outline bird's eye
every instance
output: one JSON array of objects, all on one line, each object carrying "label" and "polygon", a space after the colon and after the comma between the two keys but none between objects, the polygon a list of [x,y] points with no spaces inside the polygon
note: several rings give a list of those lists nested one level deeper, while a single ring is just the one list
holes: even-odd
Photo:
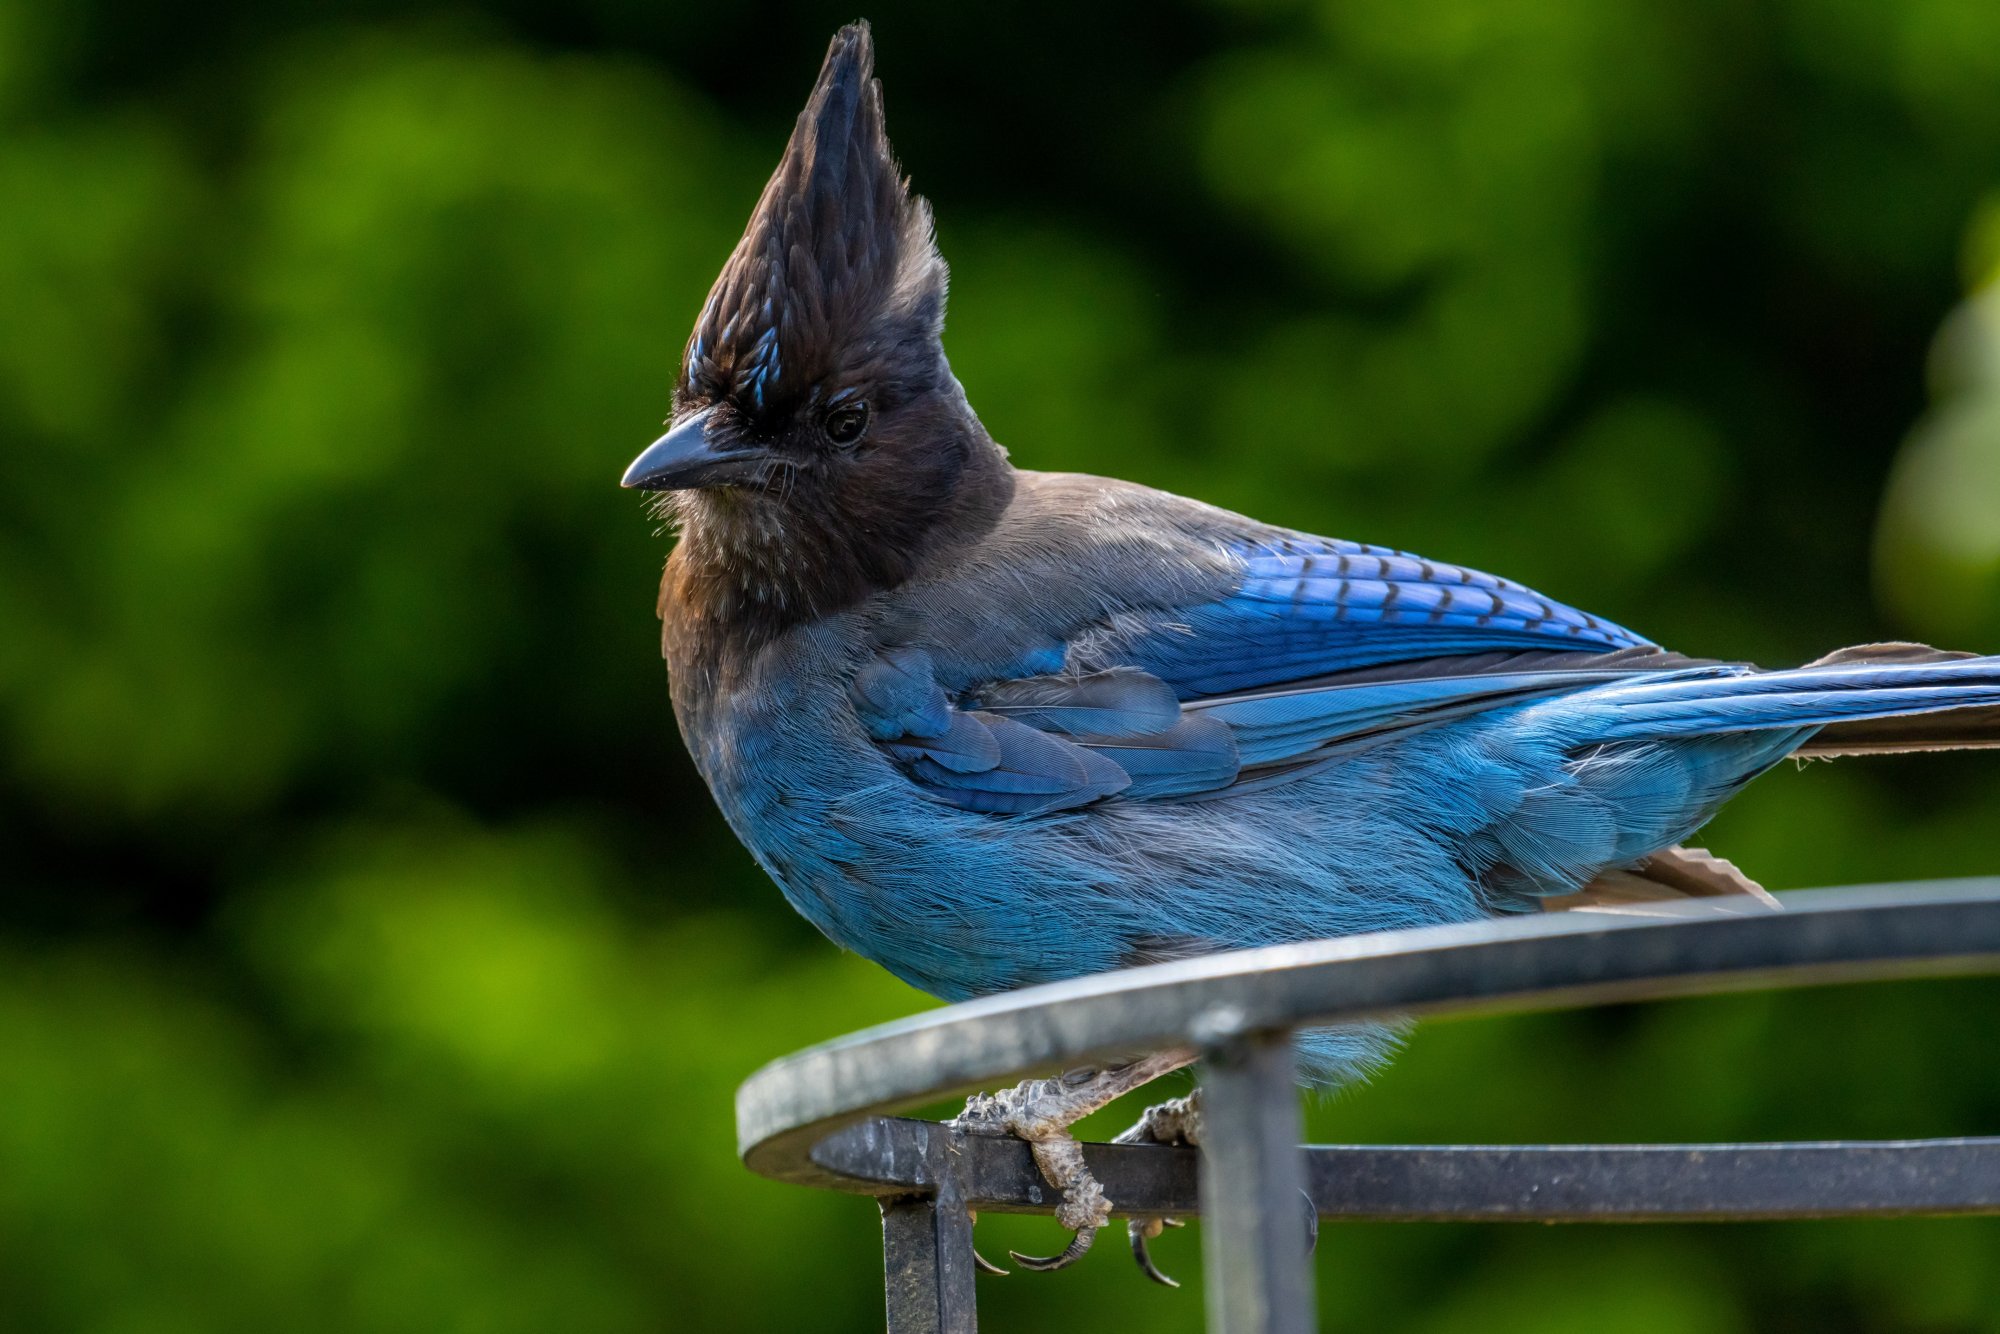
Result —
[{"label": "bird's eye", "polygon": [[866,404],[857,402],[838,405],[828,412],[823,421],[823,429],[828,439],[838,447],[850,448],[859,442],[865,431],[868,421],[868,410]]}]

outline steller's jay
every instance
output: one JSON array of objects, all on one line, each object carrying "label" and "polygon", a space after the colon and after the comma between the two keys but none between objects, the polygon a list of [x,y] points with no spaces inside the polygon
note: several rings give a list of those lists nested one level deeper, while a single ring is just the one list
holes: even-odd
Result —
[{"label": "steller's jay", "polygon": [[[659,492],[680,533],[659,597],[674,708],[689,750],[729,823],[795,907],[829,937],[947,1000],[1205,952],[1480,918],[1491,914],[1762,891],[1727,863],[1679,846],[1746,782],[1784,758],[2000,743],[2000,660],[1895,644],[1846,649],[1793,671],[1689,658],[1506,580],[1397,551],[1278,528],[1137,484],[1013,468],[969,406],[940,346],[947,283],[926,202],[911,193],[889,149],[867,27],[840,30],[794,133],[688,341],[669,430],[631,465],[623,484]],[[1110,1211],[1065,1128],[1112,1097],[1194,1058],[1175,1051],[971,1100],[963,1124],[1027,1137],[1077,1236],[1055,1265],[1078,1256]],[[1393,1025],[1353,1025],[1300,1035],[1302,1077],[1321,1086],[1354,1079],[1385,1059],[1398,1036]],[[1199,1109],[1184,1102],[1148,1114],[1138,1138],[1192,1138]]]}]

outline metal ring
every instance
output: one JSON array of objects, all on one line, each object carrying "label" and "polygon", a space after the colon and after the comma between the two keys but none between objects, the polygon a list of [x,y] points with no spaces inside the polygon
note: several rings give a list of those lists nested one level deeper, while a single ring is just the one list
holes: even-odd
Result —
[{"label": "metal ring", "polygon": [[[1784,911],[1716,906],[1714,899],[1662,916],[1563,913],[1346,938],[1218,955],[1101,975],[963,1003],[810,1048],[764,1067],[741,1086],[737,1099],[739,1147],[747,1166],[769,1177],[835,1189],[870,1190],[869,1182],[815,1161],[814,1147],[857,1122],[960,1092],[1103,1056],[1162,1048],[1184,1040],[1200,1016],[1226,1005],[1242,1013],[1244,1030],[1280,1030],[1369,1017],[1545,1009],[1771,987],[2000,971],[2000,878],[1793,892],[1783,896]],[[884,1180],[897,1179],[897,1164],[883,1163]]]}]

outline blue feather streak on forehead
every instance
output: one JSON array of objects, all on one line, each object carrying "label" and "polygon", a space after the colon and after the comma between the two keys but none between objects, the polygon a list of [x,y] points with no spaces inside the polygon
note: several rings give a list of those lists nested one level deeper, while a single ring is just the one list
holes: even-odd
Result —
[{"label": "blue feather streak on forehead", "polygon": [[[717,347],[712,347],[705,333],[706,320],[698,326],[689,346],[686,361],[687,379],[692,386],[719,387],[726,361],[733,370],[734,388],[747,396],[755,409],[764,410],[782,373],[778,327],[768,324],[743,355],[732,357],[728,351],[739,321],[732,319],[716,338]],[[766,301],[767,319],[771,304]]]},{"label": "blue feather streak on forehead", "polygon": [[780,365],[776,327],[765,329],[739,372],[739,385],[746,388],[758,410],[764,408],[768,384],[779,375]]}]

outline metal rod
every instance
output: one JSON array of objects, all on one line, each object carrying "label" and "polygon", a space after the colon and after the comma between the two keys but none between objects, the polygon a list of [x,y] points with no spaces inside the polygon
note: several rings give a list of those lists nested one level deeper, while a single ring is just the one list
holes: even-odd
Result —
[{"label": "metal rod", "polygon": [[2000,1214],[2000,1138],[1960,1140],[1680,1145],[1413,1146],[1387,1149],[1322,1147],[1308,1150],[1310,1188],[1322,1217],[1405,1221],[1662,1222]]},{"label": "metal rod", "polygon": [[1312,1277],[1308,1252],[1307,1204],[1301,1193],[1304,1177],[1294,1051],[1289,1033],[1257,1033],[1209,1044],[1203,1086],[1203,1141],[1200,1184],[1204,1208],[1203,1242],[1209,1329],[1213,1334],[1306,1334],[1314,1328]]},{"label": "metal rod", "polygon": [[[1379,1221],[1605,1222],[1770,1220],[1868,1216],[2000,1215],[2000,1138],[1921,1140],[1687,1144],[1306,1146],[1304,1187],[1322,1218]],[[851,1188],[900,1193],[933,1189],[942,1161],[959,1174],[967,1206],[985,1212],[1049,1214],[1054,1202],[1026,1144],[1013,1139],[963,1135],[936,1123],[883,1117],[848,1128],[815,1147],[812,1161]],[[1197,1193],[1198,1154],[1160,1146],[1085,1145],[1086,1163],[1121,1213],[1195,1215],[1204,1207]]]},{"label": "metal rod", "polygon": [[977,1334],[971,1217],[955,1188],[930,1196],[905,1196],[882,1199],[887,1334]]}]

